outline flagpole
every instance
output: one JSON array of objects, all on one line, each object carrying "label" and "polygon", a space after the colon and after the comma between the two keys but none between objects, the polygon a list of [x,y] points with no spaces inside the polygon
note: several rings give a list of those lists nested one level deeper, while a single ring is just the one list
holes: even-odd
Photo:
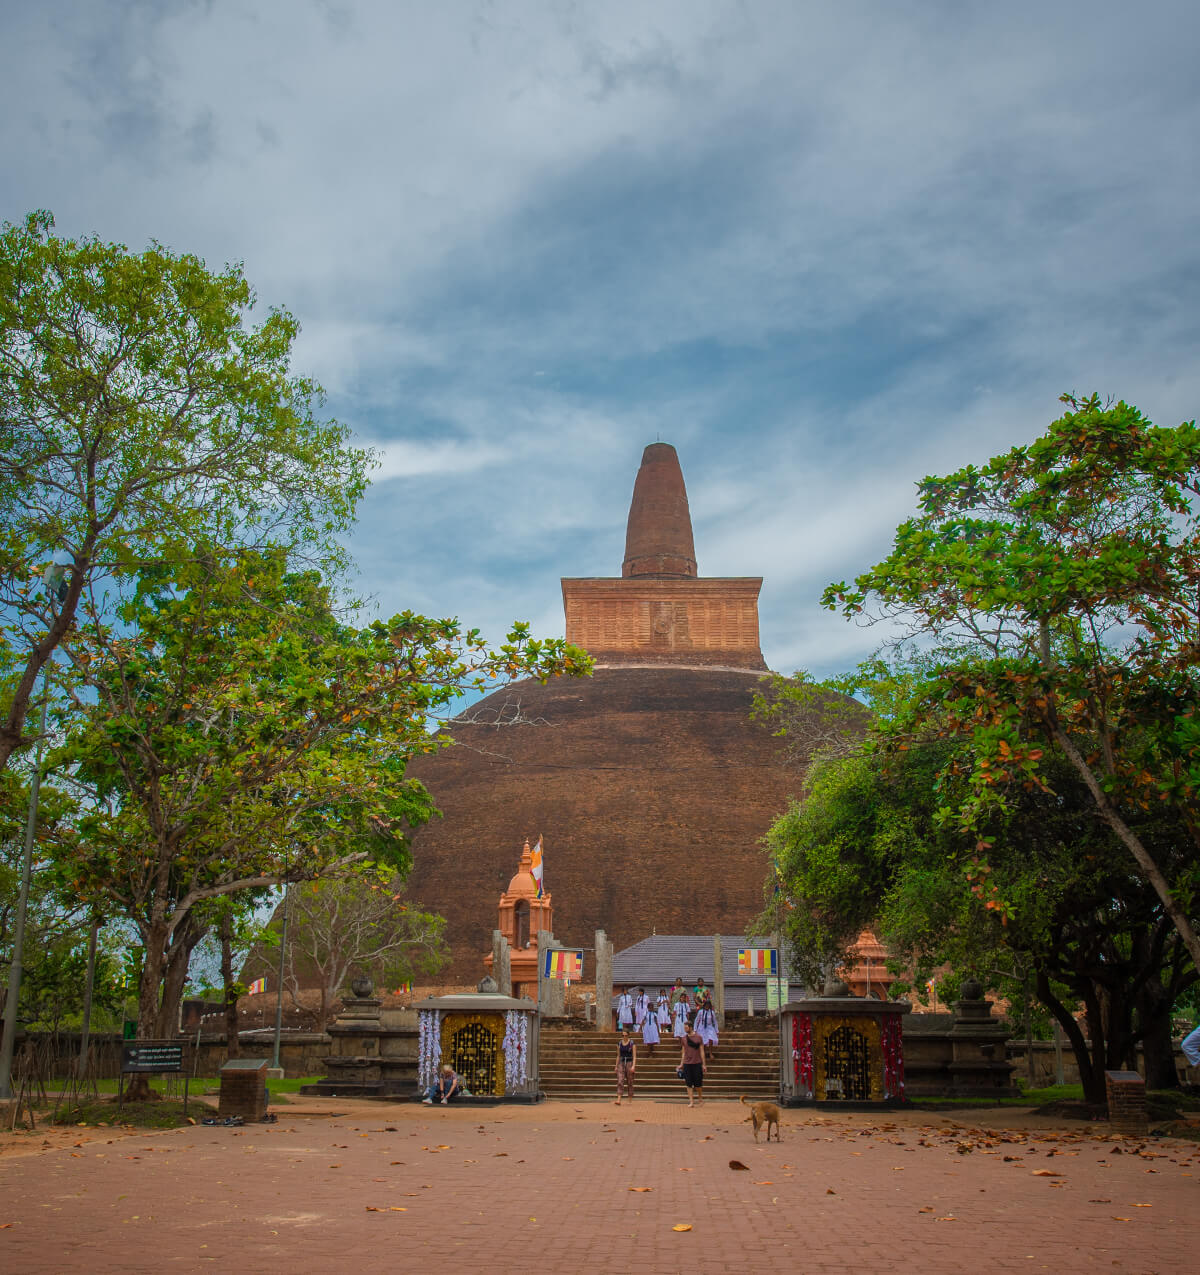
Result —
[{"label": "flagpole", "polygon": [[776,941],[777,1023],[779,1038],[779,1052],[780,1072],[778,1077],[780,1098],[783,1098],[783,1085],[785,1049],[782,992],[782,958],[783,952],[780,910],[781,902],[781,891],[777,864],[776,866],[775,899]]}]

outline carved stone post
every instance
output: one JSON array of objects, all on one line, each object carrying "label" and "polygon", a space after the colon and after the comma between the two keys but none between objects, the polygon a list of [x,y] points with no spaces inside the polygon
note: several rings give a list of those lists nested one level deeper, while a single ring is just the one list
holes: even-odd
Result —
[{"label": "carved stone post", "polygon": [[714,944],[713,1005],[719,1029],[723,1031],[725,1026],[724,1010],[725,1006],[723,963],[723,951],[720,935],[714,935]]},{"label": "carved stone post", "polygon": [[595,932],[595,968],[596,1002],[595,1026],[597,1031],[609,1031],[612,1025],[611,1016],[611,1006],[613,986],[612,973],[613,946],[602,929]]},{"label": "carved stone post", "polygon": [[565,994],[562,980],[545,978],[545,952],[557,946],[552,932],[545,930],[538,930],[538,982],[539,1004],[542,1017],[563,1017],[565,1010]]},{"label": "carved stone post", "polygon": [[510,948],[508,941],[500,930],[496,928],[493,932],[493,959],[492,972],[501,995],[512,997],[512,988]]}]

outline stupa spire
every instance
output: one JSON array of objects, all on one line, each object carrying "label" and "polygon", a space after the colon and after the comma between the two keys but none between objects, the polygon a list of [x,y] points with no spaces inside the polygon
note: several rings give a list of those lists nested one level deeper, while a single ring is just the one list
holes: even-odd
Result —
[{"label": "stupa spire", "polygon": [[628,519],[625,557],[622,568],[622,577],[659,576],[693,578],[698,575],[687,494],[677,454],[673,445],[654,442],[645,448],[636,480]]}]

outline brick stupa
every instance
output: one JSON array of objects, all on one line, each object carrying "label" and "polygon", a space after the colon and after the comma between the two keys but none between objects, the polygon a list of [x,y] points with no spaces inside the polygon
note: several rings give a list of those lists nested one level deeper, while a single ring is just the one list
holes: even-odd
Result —
[{"label": "brick stupa", "polygon": [[676,451],[669,443],[647,445],[636,480],[627,526],[626,549],[621,578],[564,578],[562,582],[567,640],[588,650],[599,665],[680,664],[767,670],[759,648],[758,599],[762,578],[698,578],[688,499]]},{"label": "brick stupa", "polygon": [[[449,728],[460,745],[416,761],[409,772],[427,784],[444,816],[414,834],[410,896],[446,916],[455,961],[448,976],[464,982],[477,980],[496,920],[496,903],[512,873],[512,846],[526,836],[546,836],[545,882],[556,899],[555,937],[567,945],[590,947],[595,929],[604,928],[619,950],[656,932],[663,934],[741,934],[762,907],[766,860],[759,840],[799,788],[802,774],[783,759],[779,741],[749,718],[751,701],[766,667],[760,650],[757,605],[761,578],[706,579],[698,575],[686,489],[674,447],[657,442],[646,448],[635,483],[621,577],[562,579],[567,638],[589,650],[598,664],[593,678],[521,683],[484,699]],[[670,971],[690,980],[698,971]]]}]

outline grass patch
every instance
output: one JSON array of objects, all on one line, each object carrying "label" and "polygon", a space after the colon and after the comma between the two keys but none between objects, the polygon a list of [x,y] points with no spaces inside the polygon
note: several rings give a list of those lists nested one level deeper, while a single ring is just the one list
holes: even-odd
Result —
[{"label": "grass patch", "polygon": [[302,1086],[314,1084],[322,1077],[314,1076],[312,1077],[286,1078],[278,1079],[268,1078],[267,1085],[273,1099],[276,1094],[298,1093]]},{"label": "grass patch", "polygon": [[1048,1103],[1066,1100],[1083,1100],[1082,1085],[1062,1085],[1026,1090],[1014,1097],[989,1098],[985,1097],[947,1097],[931,1096],[910,1098],[911,1103],[915,1106],[928,1106],[932,1107],[957,1106],[967,1107],[976,1106],[1037,1107]]}]

